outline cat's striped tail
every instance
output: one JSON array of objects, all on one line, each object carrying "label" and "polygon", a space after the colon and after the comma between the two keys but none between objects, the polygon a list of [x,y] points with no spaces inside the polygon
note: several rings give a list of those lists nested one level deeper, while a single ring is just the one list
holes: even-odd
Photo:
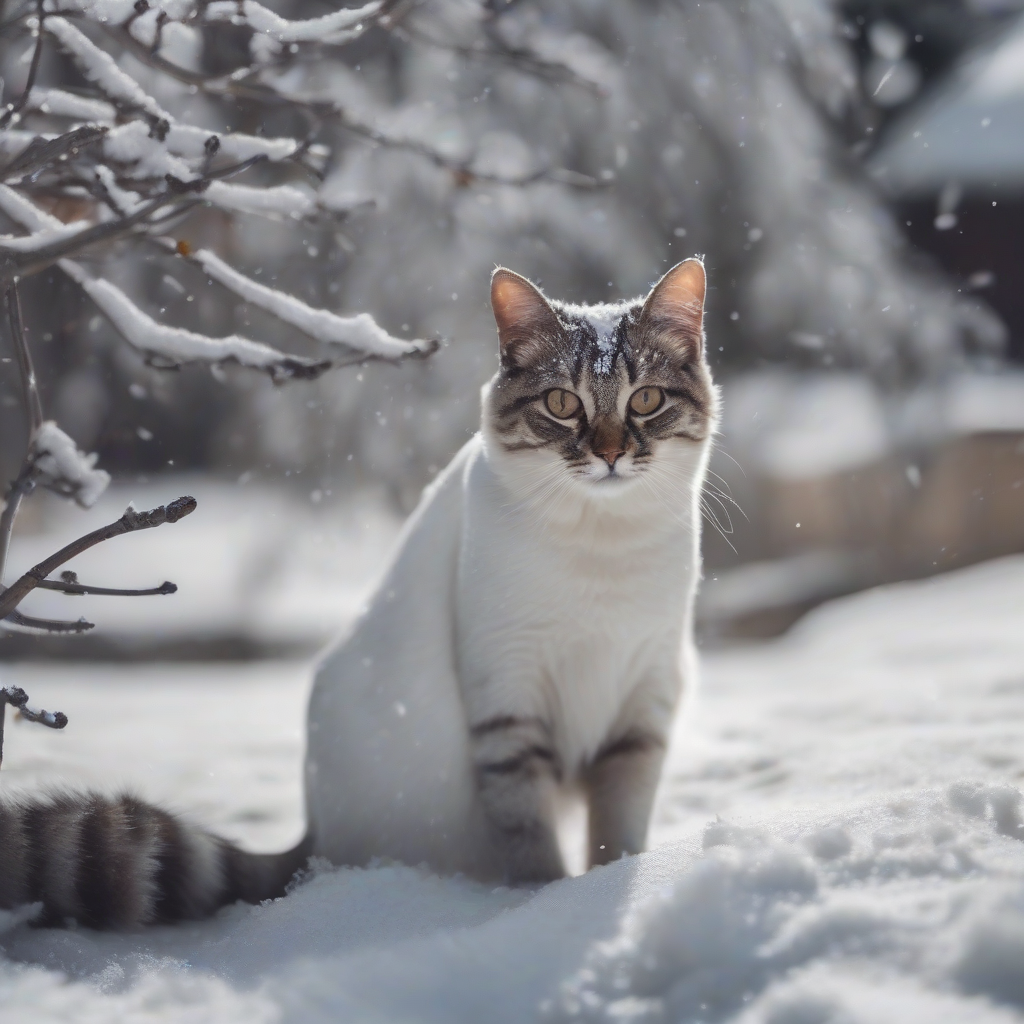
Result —
[{"label": "cat's striped tail", "polygon": [[42,800],[0,802],[0,908],[9,909],[26,904],[43,903],[34,924],[58,927],[72,920],[95,929],[119,929],[202,918],[235,901],[256,902],[282,895],[293,874],[305,865],[309,850],[305,840],[292,850],[276,855],[254,855],[128,793],[114,798],[93,794],[57,794]]}]

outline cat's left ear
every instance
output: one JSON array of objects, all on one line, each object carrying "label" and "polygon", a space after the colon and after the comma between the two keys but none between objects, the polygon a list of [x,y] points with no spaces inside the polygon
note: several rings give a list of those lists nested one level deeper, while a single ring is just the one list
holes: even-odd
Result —
[{"label": "cat's left ear", "polygon": [[687,360],[699,359],[703,352],[703,316],[706,287],[706,275],[701,259],[694,257],[681,262],[667,272],[655,285],[645,300],[641,316],[641,323],[645,323]]}]

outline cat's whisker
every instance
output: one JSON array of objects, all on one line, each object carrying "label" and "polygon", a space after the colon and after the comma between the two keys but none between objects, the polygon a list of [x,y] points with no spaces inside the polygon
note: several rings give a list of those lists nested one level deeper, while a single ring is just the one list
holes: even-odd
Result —
[{"label": "cat's whisker", "polygon": [[731,461],[745,478],[746,473],[741,463],[725,449],[721,441],[717,435],[713,435],[710,440],[710,444],[712,449]]},{"label": "cat's whisker", "polygon": [[[742,515],[749,521],[749,518],[738,502],[731,494],[709,481],[705,481],[704,488],[706,492],[715,496],[719,502],[731,504]],[[728,486],[727,481],[722,481]]]},{"label": "cat's whisker", "polygon": [[735,530],[728,508],[717,495],[705,492],[700,499],[702,507],[708,515],[713,515],[716,520],[719,520],[719,511],[712,511],[711,501],[717,502],[724,522],[719,521],[719,524],[724,531],[731,535]]}]

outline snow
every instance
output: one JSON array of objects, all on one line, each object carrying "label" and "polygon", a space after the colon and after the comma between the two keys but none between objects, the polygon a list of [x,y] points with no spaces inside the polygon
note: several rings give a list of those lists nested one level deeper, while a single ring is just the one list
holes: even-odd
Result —
[{"label": "snow", "polygon": [[29,95],[27,109],[49,114],[102,124],[113,124],[116,118],[116,108],[111,104],[104,101],[81,96],[56,88],[44,88],[34,87]]},{"label": "snow", "polygon": [[48,230],[56,231],[64,227],[61,221],[41,210],[22,196],[6,185],[0,184],[0,210],[27,229],[33,232],[40,232]]},{"label": "snow", "polygon": [[300,357],[287,355],[265,344],[236,335],[215,339],[183,328],[176,328],[159,323],[142,311],[117,287],[104,278],[92,278],[77,264],[69,260],[60,260],[59,267],[79,284],[131,345],[148,356],[171,366],[198,361],[214,363],[235,362],[243,366],[266,370],[276,379],[284,379],[293,375],[297,367],[312,366],[311,362]]},{"label": "snow", "polygon": [[247,186],[213,180],[204,193],[204,198],[223,209],[247,213],[269,214],[297,218],[313,215],[317,208],[316,197],[309,191],[286,185],[265,187]]},{"label": "snow", "polygon": [[89,226],[87,222],[75,222],[66,225],[56,218],[42,211],[7,185],[0,184],[0,209],[9,217],[29,230],[31,234],[27,236],[0,235],[0,248],[5,248],[15,251],[33,251],[41,247],[72,236]]},{"label": "snow", "polygon": [[127,74],[119,68],[113,58],[98,47],[83,33],[64,18],[50,16],[45,21],[45,30],[54,36],[71,55],[76,65],[85,77],[96,85],[104,95],[117,104],[139,109],[156,118],[170,122],[174,119]]},{"label": "snow", "polygon": [[774,560],[747,562],[723,572],[706,575],[701,588],[698,606],[698,620],[708,625],[726,621],[740,615],[775,608],[783,608],[803,602],[821,600],[854,588],[850,584],[859,578],[857,557],[843,552],[817,550]]},{"label": "snow", "polygon": [[58,244],[76,235],[91,225],[85,221],[78,221],[65,225],[61,225],[59,229],[47,229],[25,236],[0,235],[0,249],[5,249],[9,251],[25,253],[34,252],[52,244]]},{"label": "snow", "polygon": [[[47,0],[47,9],[54,11],[80,12],[88,18],[103,24],[123,24],[134,12],[134,0]],[[171,6],[159,3],[154,6],[160,7]],[[184,16],[183,12],[177,16]]]},{"label": "snow", "polygon": [[96,165],[95,170],[96,176],[120,214],[129,216],[146,203],[138,193],[123,189],[117,183],[116,175],[106,165]]},{"label": "snow", "polygon": [[1024,432],[1024,372],[1006,369],[997,375],[963,374],[949,382],[947,397],[947,421],[954,432],[960,434],[987,432]]},{"label": "snow", "polygon": [[[231,907],[211,922],[126,935],[32,929],[6,915],[0,937],[0,1021],[188,1021],[617,1022],[729,1021],[738,1024],[903,1024],[907,1021],[1007,1023],[1024,1019],[1024,851],[1019,783],[1024,767],[1018,724],[1024,709],[1023,557],[1013,557],[927,581],[886,587],[822,606],[783,640],[704,655],[702,689],[677,729],[656,814],[653,851],[535,891],[496,889],[396,865],[334,869],[322,866],[289,896],[258,908]],[[267,663],[257,665],[114,667],[19,665],[4,670],[4,683],[24,686],[35,702],[67,712],[71,724],[60,734],[13,722],[0,785],[20,792],[58,783],[135,786],[258,849],[280,848],[302,833],[299,786],[303,707],[311,674],[307,664]]]},{"label": "snow", "polygon": [[886,454],[890,446],[880,392],[866,375],[844,372],[808,374],[770,372],[745,374],[728,383],[724,411],[723,434],[742,441],[753,460],[770,475],[788,479],[808,479],[874,462]]},{"label": "snow", "polygon": [[323,309],[315,309],[298,299],[258,283],[236,271],[208,249],[194,253],[194,258],[209,276],[249,303],[266,310],[279,319],[298,328],[308,335],[322,342],[345,345],[370,355],[391,358],[430,350],[429,343],[417,340],[407,341],[393,337],[381,328],[369,314],[365,313],[343,317]]},{"label": "snow", "polygon": [[242,162],[257,156],[263,156],[272,161],[278,162],[293,156],[300,145],[295,139],[275,137],[260,137],[239,133],[218,134],[192,125],[173,124],[167,134],[166,143],[169,150],[179,155],[197,159],[205,158],[206,148],[211,139],[216,139],[221,153],[234,161]]},{"label": "snow", "polygon": [[83,508],[88,508],[95,504],[110,482],[110,476],[106,471],[96,468],[97,455],[80,452],[74,441],[53,421],[45,421],[38,428],[33,436],[30,453],[41,485],[72,498]]},{"label": "snow", "polygon": [[359,35],[365,21],[381,9],[382,4],[376,0],[359,8],[337,10],[321,17],[305,20],[289,21],[253,0],[215,0],[206,7],[206,20],[210,22],[227,21],[237,25],[246,24],[256,32],[270,37],[279,44],[302,42],[343,43]]},{"label": "snow", "polygon": [[734,376],[723,384],[723,447],[747,468],[781,480],[810,480],[875,464],[895,450],[911,450],[957,437],[979,434],[1024,432],[1024,372],[1001,366],[996,372],[961,371],[901,392],[887,393],[867,375],[851,371],[799,372],[782,370],[754,371]]},{"label": "snow", "polygon": [[[159,323],[134,304],[121,290],[104,278],[93,278],[76,262],[64,258],[57,265],[81,286],[132,346],[149,356],[175,366],[196,361],[215,363],[234,362],[244,366],[267,370],[277,381],[306,372],[319,372],[320,364],[238,335],[214,338]],[[245,286],[252,293],[249,300],[322,340],[336,340],[325,335],[346,331],[345,344],[373,356],[395,357],[430,348],[425,343],[391,338],[365,313],[347,319],[313,309],[296,299],[249,281],[208,252],[207,260],[237,294]],[[0,209],[34,233],[26,238],[0,237],[0,247],[30,241],[32,249],[80,229],[83,224],[63,225],[6,186],[0,184]],[[100,176],[113,198],[125,210],[137,203],[130,193],[118,188],[110,172]],[[244,188],[214,181],[208,190]],[[279,189],[245,190],[266,196]]]},{"label": "snow", "polygon": [[[192,164],[203,159],[203,143],[212,137],[219,137],[224,152],[233,159],[243,161],[253,156],[263,156],[275,161],[286,159],[298,146],[292,140],[276,138],[262,139],[240,134],[220,136],[216,133],[188,126],[171,125],[164,143],[152,136],[145,122],[136,120],[111,130],[103,140],[103,152],[108,160],[125,166],[122,172],[125,176],[141,179],[171,175],[183,181],[193,181],[199,176]],[[307,217],[318,210],[317,196],[310,190],[287,185],[257,187],[213,180],[203,192],[203,199],[225,210],[296,218]]]}]

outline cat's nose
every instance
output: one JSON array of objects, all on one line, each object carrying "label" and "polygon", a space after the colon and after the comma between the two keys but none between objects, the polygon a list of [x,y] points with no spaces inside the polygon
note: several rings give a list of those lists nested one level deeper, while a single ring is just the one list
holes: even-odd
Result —
[{"label": "cat's nose", "polygon": [[610,468],[614,468],[616,461],[627,452],[623,450],[611,450],[609,451],[603,451],[595,452],[599,457],[604,459],[608,464]]}]

